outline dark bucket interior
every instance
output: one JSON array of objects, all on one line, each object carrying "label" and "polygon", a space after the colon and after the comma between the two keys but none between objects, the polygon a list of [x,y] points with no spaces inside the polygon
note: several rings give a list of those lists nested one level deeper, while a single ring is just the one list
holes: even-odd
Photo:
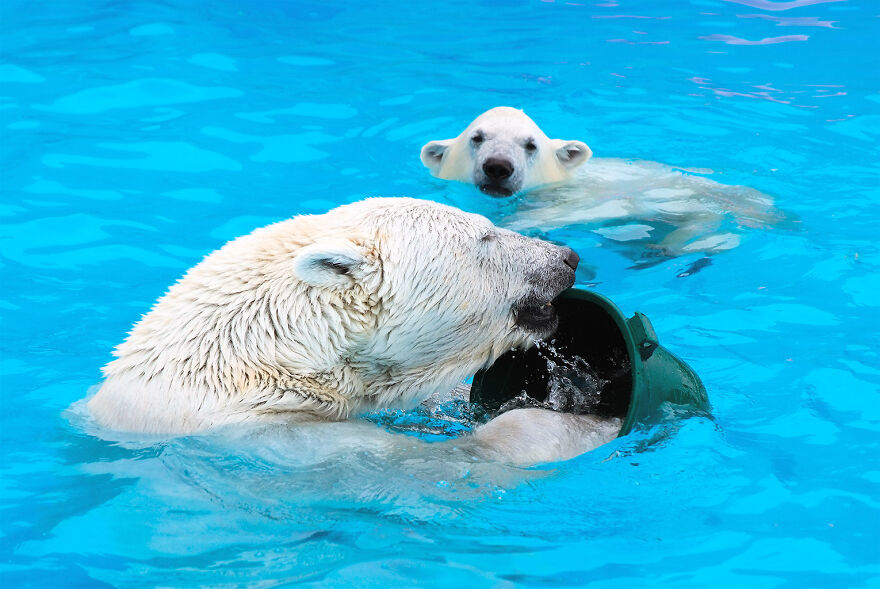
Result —
[{"label": "dark bucket interior", "polygon": [[[551,369],[558,371],[568,366],[583,366],[582,360],[589,366],[586,382],[576,374],[569,379],[575,387],[592,388],[597,394],[593,403],[579,407],[559,409],[574,413],[586,413],[622,418],[626,416],[633,392],[632,365],[624,337],[612,316],[599,305],[574,298],[563,298],[554,303],[560,317],[559,328],[547,344],[541,343],[524,352],[520,351],[509,352],[498,359],[490,368],[475,375],[471,393],[471,401],[479,403],[493,415],[506,404],[523,392],[536,401],[543,402],[547,400],[551,385]],[[570,375],[585,372],[569,370]]]}]

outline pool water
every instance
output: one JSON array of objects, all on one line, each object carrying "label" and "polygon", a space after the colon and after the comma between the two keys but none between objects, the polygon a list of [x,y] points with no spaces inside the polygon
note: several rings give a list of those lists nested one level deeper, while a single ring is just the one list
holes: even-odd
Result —
[{"label": "pool water", "polygon": [[[33,3],[11,0],[1,3],[2,255],[2,444],[0,584],[10,587],[177,586],[470,586],[876,587],[880,571],[880,410],[878,208],[880,201],[880,22],[877,4],[864,0],[596,1],[292,2],[225,0]],[[259,225],[374,195],[424,197],[502,218],[509,208],[466,185],[432,179],[418,158],[424,142],[456,136],[478,113],[499,104],[524,108],[551,137],[584,140],[598,156],[663,162],[771,195],[789,224],[738,228],[739,246],[707,258],[699,253],[634,265],[631,250],[584,225],[560,227],[549,236],[575,248],[583,259],[579,282],[612,298],[628,315],[638,309],[650,317],[664,345],[687,360],[706,382],[715,419],[692,418],[662,432],[638,432],[568,462],[530,469],[467,461],[462,455],[406,447],[456,436],[473,426],[472,409],[453,402],[409,412],[392,411],[319,430],[233,433],[166,439],[102,438],[75,404],[98,382],[111,350],[168,285],[211,250]]]}]

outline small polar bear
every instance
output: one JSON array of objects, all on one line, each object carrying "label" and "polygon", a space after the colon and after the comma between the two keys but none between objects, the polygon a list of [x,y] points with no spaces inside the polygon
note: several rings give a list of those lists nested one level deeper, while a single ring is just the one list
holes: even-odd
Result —
[{"label": "small polar bear", "polygon": [[[437,203],[405,198],[371,198],[318,215],[302,216],[264,227],[230,242],[188,271],[134,327],[104,370],[105,380],[88,407],[100,425],[122,431],[181,434],[233,423],[260,421],[339,421],[374,409],[411,407],[438,391],[449,390],[511,348],[524,347],[554,332],[558,320],[551,302],[573,284],[578,257],[572,250],[495,227],[486,218]],[[598,423],[594,417],[538,414],[520,409],[472,436],[478,454],[523,463],[566,458],[592,448]],[[514,446],[516,457],[504,452],[512,431],[528,444]],[[558,430],[546,430],[556,421]]]},{"label": "small polar bear", "polygon": [[517,192],[538,186],[568,180],[576,169],[592,156],[590,148],[582,141],[551,140],[523,111],[508,107],[496,107],[480,115],[456,138],[430,142],[421,149],[421,160],[435,177],[473,183],[484,193],[494,196],[510,196]]},{"label": "small polar bear", "polygon": [[592,150],[582,141],[550,139],[523,111],[508,107],[496,107],[480,115],[457,138],[429,142],[421,149],[421,160],[435,177],[471,183],[487,194],[500,197],[526,192],[512,212],[503,212],[496,221],[504,227],[529,234],[541,234],[564,227],[585,226],[603,238],[636,246],[635,257],[661,258],[695,252],[714,253],[735,247],[739,244],[738,227],[767,227],[779,223],[785,217],[774,206],[770,197],[748,187],[730,186],[659,163],[608,158],[591,158]]}]

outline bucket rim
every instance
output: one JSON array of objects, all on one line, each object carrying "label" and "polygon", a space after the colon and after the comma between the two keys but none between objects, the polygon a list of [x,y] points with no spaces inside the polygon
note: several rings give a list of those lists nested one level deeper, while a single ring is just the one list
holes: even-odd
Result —
[{"label": "bucket rim", "polygon": [[[629,404],[619,432],[618,437],[624,436],[631,432],[636,423],[641,401],[639,397],[644,385],[644,373],[640,368],[643,361],[639,352],[639,347],[651,339],[653,344],[657,344],[656,337],[650,324],[646,317],[640,313],[635,313],[633,317],[628,319],[620,308],[607,297],[591,290],[573,287],[560,294],[559,299],[577,300],[595,304],[612,317],[625,342],[630,361],[631,390]],[[637,342],[630,325],[633,320],[639,321],[645,328],[647,339]]]}]

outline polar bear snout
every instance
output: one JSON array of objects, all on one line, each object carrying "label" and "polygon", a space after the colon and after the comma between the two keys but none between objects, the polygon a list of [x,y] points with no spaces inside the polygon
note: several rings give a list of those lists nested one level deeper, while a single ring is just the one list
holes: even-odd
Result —
[{"label": "polar bear snout", "polygon": [[580,260],[579,255],[570,247],[545,244],[551,248],[550,255],[546,263],[533,272],[530,279],[530,283],[535,286],[536,292],[531,296],[543,299],[544,304],[551,301],[564,290],[574,285],[576,271]]},{"label": "polar bear snout", "polygon": [[472,181],[482,192],[491,196],[502,197],[511,196],[522,189],[526,165],[523,150],[513,143],[495,138],[484,142],[478,148],[474,148],[472,171]]},{"label": "polar bear snout", "polygon": [[575,284],[575,271],[580,259],[577,253],[570,248],[562,246],[550,246],[555,249],[554,260],[531,276],[532,291],[519,301],[514,309],[517,326],[529,332],[539,339],[549,337],[558,327],[558,318],[553,302],[561,293]]},{"label": "polar bear snout", "polygon": [[562,246],[555,246],[559,256],[556,261],[543,274],[538,283],[544,285],[546,301],[550,302],[554,299],[563,291],[573,286],[576,278],[576,270],[580,260],[579,256],[575,251],[568,247]]},{"label": "polar bear snout", "polygon": [[564,264],[573,270],[576,270],[580,259],[579,255],[573,250],[571,248],[563,247],[563,260]]},{"label": "polar bear snout", "polygon": [[498,197],[509,197],[520,190],[522,182],[521,174],[517,173],[517,168],[511,160],[505,157],[491,156],[485,159],[482,164],[476,167],[474,171],[474,183],[483,193]]},{"label": "polar bear snout", "polygon": [[558,259],[542,272],[537,284],[543,284],[545,289],[549,293],[548,302],[557,297],[562,291],[572,287],[575,281],[575,272],[579,263],[580,259],[579,255],[569,247],[561,246],[554,246],[558,253]]},{"label": "polar bear snout", "polygon": [[513,174],[514,170],[513,164],[509,160],[498,158],[488,158],[483,164],[482,169],[487,178],[497,182],[508,178]]}]

